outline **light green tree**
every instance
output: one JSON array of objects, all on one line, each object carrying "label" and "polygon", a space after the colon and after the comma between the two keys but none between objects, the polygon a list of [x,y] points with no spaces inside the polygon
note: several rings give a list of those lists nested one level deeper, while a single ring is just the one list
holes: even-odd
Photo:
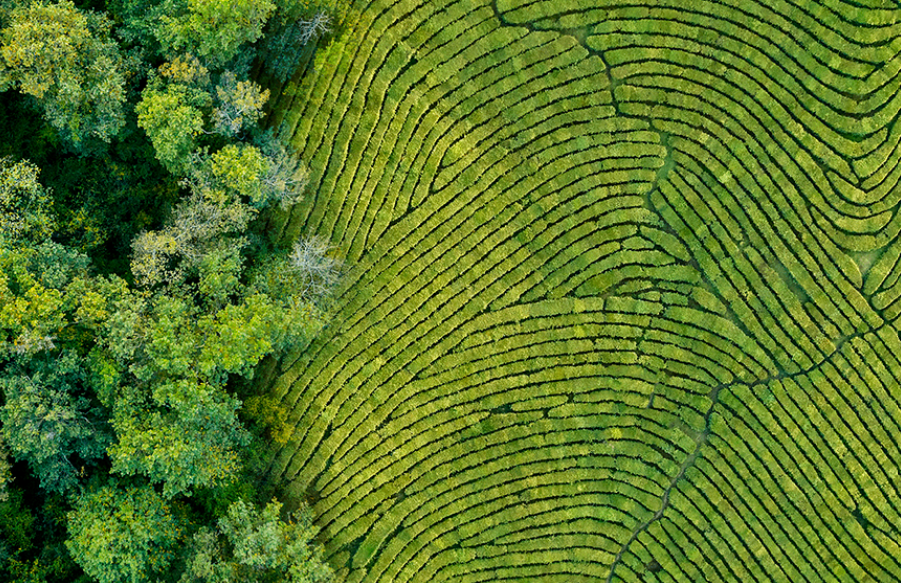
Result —
[{"label": "light green tree", "polygon": [[206,198],[228,204],[241,203],[249,204],[255,211],[277,205],[284,209],[298,202],[307,183],[306,168],[274,138],[265,134],[259,141],[260,146],[243,143],[228,144],[209,155],[199,154],[195,156],[186,183],[193,191],[203,193]]},{"label": "light green tree", "polygon": [[37,241],[45,240],[55,230],[51,212],[51,202],[47,191],[38,181],[39,169],[28,161],[15,162],[8,158],[1,158],[0,163],[0,240],[12,241],[22,239]]},{"label": "light green tree", "polygon": [[269,97],[269,90],[264,90],[254,82],[247,80],[239,80],[233,72],[227,71],[221,75],[220,81],[216,88],[216,107],[212,113],[213,131],[228,137],[239,137],[247,130],[251,130],[263,116],[263,108]]},{"label": "light green tree", "polygon": [[37,354],[54,348],[57,337],[66,326],[66,295],[64,291],[42,285],[38,275],[28,270],[35,250],[30,249],[12,250],[0,244],[0,359],[29,358]]},{"label": "light green tree", "polygon": [[143,286],[152,287],[165,282],[179,284],[187,277],[198,276],[200,280],[201,293],[219,298],[237,291],[238,279],[243,267],[242,252],[248,241],[244,234],[247,225],[256,213],[250,206],[233,199],[227,200],[225,191],[213,189],[196,190],[176,206],[171,221],[162,230],[143,233],[134,239],[131,268],[137,282]]},{"label": "light green tree", "polygon": [[159,83],[152,83],[142,92],[142,98],[136,107],[138,125],[146,132],[153,146],[157,159],[172,173],[182,176],[189,167],[191,154],[197,147],[197,139],[203,132],[204,121],[203,108],[209,106],[210,95],[185,85],[173,83],[163,86]]},{"label": "light green tree", "polygon": [[212,187],[228,194],[236,195],[239,200],[249,200],[252,206],[260,207],[267,197],[265,179],[270,167],[270,162],[257,147],[246,144],[229,144],[210,155],[210,160],[208,184]]}]

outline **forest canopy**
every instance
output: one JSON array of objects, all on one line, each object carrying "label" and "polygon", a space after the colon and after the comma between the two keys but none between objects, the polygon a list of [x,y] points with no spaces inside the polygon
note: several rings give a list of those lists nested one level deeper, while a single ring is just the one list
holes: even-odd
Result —
[{"label": "forest canopy", "polygon": [[81,2],[3,2],[0,8],[0,126],[6,137],[0,150],[0,581],[328,581],[332,576],[317,544],[309,510],[286,511],[261,473],[270,443],[289,438],[284,411],[266,395],[254,392],[254,374],[263,360],[306,341],[323,323],[330,295],[343,270],[324,243],[307,237],[286,248],[267,234],[266,212],[298,203],[306,183],[306,167],[266,124],[267,82],[280,83],[303,70],[316,48],[339,36],[345,10],[333,0],[192,0]]}]

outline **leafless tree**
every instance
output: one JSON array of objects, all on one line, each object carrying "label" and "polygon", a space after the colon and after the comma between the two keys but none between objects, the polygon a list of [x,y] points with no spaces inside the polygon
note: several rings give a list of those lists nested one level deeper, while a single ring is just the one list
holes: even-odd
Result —
[{"label": "leafless tree", "polygon": [[324,11],[318,11],[310,20],[298,20],[296,27],[297,41],[304,45],[320,36],[330,33],[332,24],[330,15]]},{"label": "leafless tree", "polygon": [[295,71],[309,45],[328,35],[333,32],[333,17],[329,11],[324,9],[316,11],[312,16],[294,15],[278,22],[267,37],[266,46],[267,57],[264,63],[265,70],[276,78],[283,82],[287,81]]},{"label": "leafless tree", "polygon": [[308,182],[308,173],[305,166],[298,157],[287,150],[278,138],[272,138],[264,143],[263,150],[270,162],[269,168],[262,180],[265,187],[269,194],[268,200],[278,202],[280,208],[284,210],[298,203]]},{"label": "leafless tree", "polygon": [[296,241],[289,257],[289,269],[294,272],[301,282],[300,297],[308,301],[315,301],[328,296],[340,280],[343,270],[343,263],[328,254],[333,248],[323,239],[316,237],[305,237]]}]

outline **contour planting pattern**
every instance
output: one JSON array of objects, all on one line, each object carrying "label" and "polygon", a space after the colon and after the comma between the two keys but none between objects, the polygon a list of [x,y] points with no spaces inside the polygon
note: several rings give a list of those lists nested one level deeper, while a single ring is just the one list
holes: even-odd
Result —
[{"label": "contour planting pattern", "polygon": [[342,55],[282,89],[272,117],[314,170],[307,200],[271,224],[287,240],[308,232],[327,238],[352,270],[342,288],[333,322],[307,350],[288,356],[264,378],[290,411],[295,438],[274,457],[271,470],[293,493],[310,497],[341,581],[366,583],[677,581],[895,581],[901,578],[899,467],[901,460],[901,239],[900,8],[885,0],[807,1],[377,0],[355,4],[359,12]]}]

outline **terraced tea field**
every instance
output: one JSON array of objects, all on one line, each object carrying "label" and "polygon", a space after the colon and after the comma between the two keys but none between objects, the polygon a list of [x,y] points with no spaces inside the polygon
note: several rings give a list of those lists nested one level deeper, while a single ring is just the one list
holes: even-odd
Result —
[{"label": "terraced tea field", "polygon": [[295,493],[310,496],[342,582],[835,582],[896,581],[901,577],[899,470],[901,459],[901,239],[901,122],[901,8],[889,1],[620,0],[374,0],[355,4],[361,14],[342,57],[282,89],[275,114],[314,171],[306,201],[271,225],[288,238],[315,233],[329,240],[352,269],[332,325],[305,352],[287,357],[268,379],[291,411],[295,440],[274,459],[271,471]]}]

